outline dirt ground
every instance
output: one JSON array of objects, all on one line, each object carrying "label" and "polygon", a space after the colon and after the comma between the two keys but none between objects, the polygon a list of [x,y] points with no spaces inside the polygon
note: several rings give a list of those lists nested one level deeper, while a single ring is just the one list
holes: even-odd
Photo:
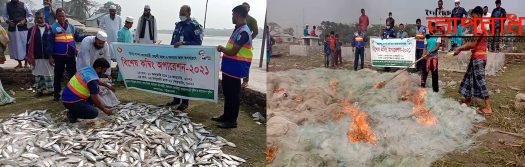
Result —
[{"label": "dirt ground", "polygon": [[[504,72],[500,72],[497,76],[487,76],[494,114],[486,117],[486,121],[475,126],[474,132],[482,130],[488,132],[476,138],[474,145],[470,149],[451,152],[432,164],[434,166],[525,166],[525,111],[515,111],[513,107],[515,97],[518,92],[525,93],[525,64],[515,64],[505,66]],[[283,71],[291,69],[310,69],[323,67],[323,59],[322,55],[309,57],[301,56],[280,55],[272,57],[269,67],[269,71],[274,72]],[[447,97],[459,100],[461,97],[458,92],[460,83],[463,77],[464,73],[450,72],[440,71],[440,81],[448,85],[440,85],[446,96]],[[343,69],[353,70],[353,62],[344,59]],[[479,101],[474,104],[479,107],[485,104]],[[517,135],[511,135],[497,131],[509,132]],[[370,67],[366,63],[365,67]]]},{"label": "dirt ground", "polygon": [[[265,154],[266,126],[257,124],[252,119],[251,115],[256,112],[262,112],[253,109],[247,106],[241,106],[241,110],[238,119],[238,128],[227,130],[221,129],[216,127],[216,123],[210,120],[211,117],[222,114],[224,103],[222,98],[217,104],[209,102],[195,101],[190,101],[190,106],[187,111],[193,122],[205,124],[208,130],[236,144],[237,148],[226,147],[222,150],[226,152],[246,159],[248,161],[242,166],[265,166]],[[0,121],[8,119],[11,114],[18,114],[28,110],[38,110],[47,109],[51,116],[60,121],[66,121],[63,112],[65,109],[61,103],[54,102],[50,96],[37,99],[33,98],[33,93],[29,91],[20,89],[19,86],[9,85],[3,85],[7,92],[13,90],[15,93],[16,103],[3,106],[0,106]],[[127,90],[122,87],[117,87],[117,95],[123,103],[131,102],[146,103],[156,105],[162,105],[169,102],[171,98],[135,90]],[[24,89],[29,88],[26,85]]]}]

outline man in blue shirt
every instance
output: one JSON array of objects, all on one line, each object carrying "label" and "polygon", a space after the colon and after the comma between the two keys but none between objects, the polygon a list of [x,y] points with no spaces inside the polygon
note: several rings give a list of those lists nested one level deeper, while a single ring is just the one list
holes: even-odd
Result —
[{"label": "man in blue shirt", "polygon": [[[501,20],[497,19],[494,24],[495,25],[494,30],[494,37],[492,41],[491,42],[491,51],[495,51],[499,52],[499,41],[498,43],[499,38],[502,34],[501,30],[501,26],[504,26],[505,24],[505,20]],[[495,1],[496,5],[496,8],[492,11],[491,16],[493,18],[506,18],[506,14],[507,14],[504,8],[501,7],[501,0],[497,0]]]},{"label": "man in blue shirt", "polygon": [[98,95],[100,91],[99,86],[103,86],[108,88],[114,91],[114,88],[107,84],[103,82],[99,82],[99,76],[104,74],[110,66],[109,62],[103,58],[95,60],[92,67],[85,67],[79,70],[74,77],[70,80],[62,93],[62,102],[67,110],[67,117],[70,123],[76,123],[78,118],[83,119],[95,119],[98,115],[98,110],[94,107],[96,107],[108,115],[111,115],[112,113],[111,109],[107,108],[99,97]]},{"label": "man in blue shirt", "polygon": [[324,51],[325,55],[324,64],[327,69],[329,67],[330,59],[330,58],[332,51],[330,47],[329,39],[329,35],[327,35],[329,34],[325,35],[325,39],[323,43],[324,45]]},{"label": "man in blue shirt", "polygon": [[360,70],[364,68],[364,54],[365,48],[367,41],[367,37],[364,31],[364,27],[358,25],[357,23],[356,27],[358,31],[357,30],[354,34],[352,45],[353,49],[353,51],[355,47],[354,69],[354,71],[356,71],[358,70],[358,62],[360,61],[361,66]]},{"label": "man in blue shirt", "polygon": [[55,13],[52,8],[52,0],[43,0],[43,3],[44,7],[38,11],[44,15],[44,22],[50,25],[54,24],[56,21],[56,17]]},{"label": "man in blue shirt", "polygon": [[468,17],[468,13],[467,12],[464,8],[460,6],[460,0],[455,0],[455,7],[452,11],[451,18],[456,18],[460,19],[456,21],[457,34],[454,35],[458,37],[452,38],[451,43],[452,49],[454,49],[454,48],[462,45],[462,38],[459,36],[462,36],[463,32],[463,28],[461,25],[461,19],[464,17]]},{"label": "man in blue shirt", "polygon": [[309,36],[309,30],[308,32],[309,28],[309,25],[306,25],[303,31],[303,35],[306,37],[307,36]]},{"label": "man in blue shirt", "polygon": [[[239,5],[232,10],[232,21],[235,25],[235,29],[231,37],[228,45],[224,46],[218,46],[217,51],[223,53],[221,68],[222,74],[222,88],[224,96],[224,113],[220,116],[211,118],[214,121],[221,123],[217,126],[220,128],[237,128],[237,118],[239,113],[240,101],[240,95],[241,87],[246,87],[248,83],[249,71],[251,63],[251,59],[253,54],[252,49],[252,43],[251,32],[246,23],[247,14],[248,12],[245,7]],[[241,85],[241,79],[243,82]]]},{"label": "man in blue shirt", "polygon": [[[191,18],[191,7],[185,5],[180,8],[179,16],[181,21],[176,23],[176,27],[173,33],[171,44],[175,47],[178,47],[182,45],[202,45],[202,40],[203,36],[202,31],[202,26],[195,20]],[[176,110],[183,111],[188,107],[189,103],[189,99],[183,99],[175,97],[172,102],[171,102],[166,105],[179,105]]]}]

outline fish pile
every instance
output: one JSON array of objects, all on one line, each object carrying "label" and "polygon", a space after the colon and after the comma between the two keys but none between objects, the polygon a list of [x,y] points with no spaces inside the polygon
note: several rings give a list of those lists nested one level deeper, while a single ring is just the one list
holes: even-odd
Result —
[{"label": "fish pile", "polygon": [[163,108],[151,105],[129,103],[124,105],[118,105],[113,110],[115,115],[98,118],[97,122],[89,122],[85,124],[86,120],[76,124],[62,123],[57,123],[48,117],[45,111],[38,110],[24,113],[14,116],[0,124],[0,166],[108,166],[124,167],[129,166],[238,166],[247,161],[239,157],[223,153],[221,149],[224,146],[236,147],[234,143],[229,142],[225,139],[206,130],[202,124],[192,123],[187,113],[175,112],[168,108]]}]

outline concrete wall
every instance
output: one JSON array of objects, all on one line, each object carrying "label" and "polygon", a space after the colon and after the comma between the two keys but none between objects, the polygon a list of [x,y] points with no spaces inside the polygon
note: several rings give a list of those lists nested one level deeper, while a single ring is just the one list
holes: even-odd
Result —
[{"label": "concrete wall", "polygon": [[299,56],[312,56],[320,54],[323,52],[323,47],[321,46],[314,46],[296,45],[289,45],[290,55]]},{"label": "concrete wall", "polygon": [[[465,52],[467,51],[463,52],[459,55],[454,57],[448,57],[444,56],[440,57],[439,64],[439,68],[442,70],[460,72],[466,72],[470,59],[471,52]],[[496,73],[502,69],[505,64],[505,54],[503,53],[496,53],[488,52],[486,70],[486,75],[496,75]]]}]

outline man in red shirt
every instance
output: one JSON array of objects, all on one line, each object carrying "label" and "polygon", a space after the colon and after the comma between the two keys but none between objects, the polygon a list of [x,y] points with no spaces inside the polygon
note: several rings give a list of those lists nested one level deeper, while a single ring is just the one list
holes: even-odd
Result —
[{"label": "man in red shirt", "polygon": [[[454,55],[458,55],[461,51],[465,51],[470,50],[472,54],[466,73],[461,83],[459,92],[465,99],[460,102],[470,105],[473,97],[481,99],[485,101],[485,108],[478,109],[478,114],[488,115],[492,114],[491,105],[489,98],[489,92],[487,88],[487,81],[485,77],[485,69],[487,58],[487,32],[482,31],[483,27],[480,23],[480,21],[478,21],[476,29],[478,30],[474,32],[474,36],[473,40],[467,43],[456,49]],[[483,10],[479,5],[473,9],[471,14],[473,18],[481,18],[483,15]]]},{"label": "man in red shirt", "polygon": [[366,32],[369,25],[369,21],[368,17],[365,13],[365,10],[363,9],[361,9],[361,16],[359,18],[359,26],[364,29],[361,29],[365,32]]}]

